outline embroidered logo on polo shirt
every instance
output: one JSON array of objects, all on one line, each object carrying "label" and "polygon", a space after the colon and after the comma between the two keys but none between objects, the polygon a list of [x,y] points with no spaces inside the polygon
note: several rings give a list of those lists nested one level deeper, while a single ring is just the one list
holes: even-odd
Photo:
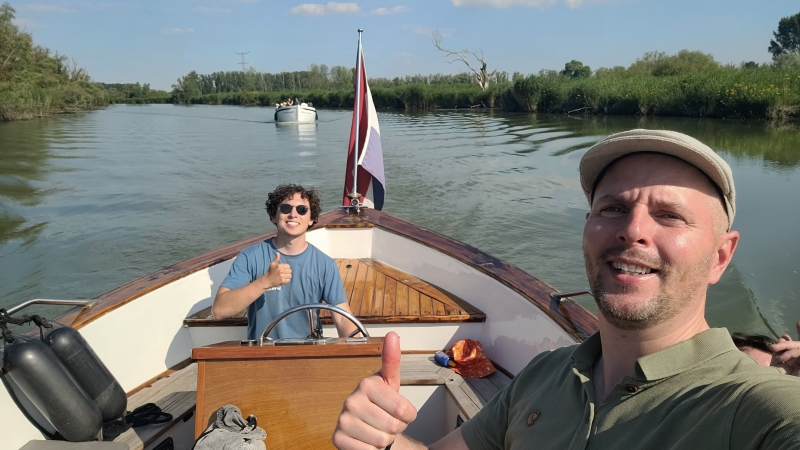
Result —
[{"label": "embroidered logo on polo shirt", "polygon": [[529,427],[533,425],[540,416],[540,411],[538,410],[533,410],[527,418],[526,422]]}]

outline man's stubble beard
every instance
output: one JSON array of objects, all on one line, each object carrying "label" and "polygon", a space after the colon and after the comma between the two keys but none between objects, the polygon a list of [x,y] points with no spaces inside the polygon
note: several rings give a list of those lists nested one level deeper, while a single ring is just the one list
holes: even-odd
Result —
[{"label": "man's stubble beard", "polygon": [[[698,290],[707,288],[707,277],[713,255],[709,255],[696,266],[685,272],[677,272],[674,267],[662,259],[653,257],[631,249],[626,249],[618,246],[604,251],[594,262],[584,250],[584,255],[587,273],[593,294],[600,313],[613,327],[624,330],[641,330],[649,328],[673,318],[685,309],[696,298]],[[659,292],[653,297],[643,300],[632,308],[621,308],[609,299],[601,274],[601,268],[610,257],[621,257],[639,260],[658,270],[657,275],[661,281]],[[626,294],[635,293],[639,290],[637,286],[623,285],[616,294]],[[679,286],[689,279],[696,280],[677,292],[670,292],[670,284]],[[602,266],[594,265],[598,260]]]}]

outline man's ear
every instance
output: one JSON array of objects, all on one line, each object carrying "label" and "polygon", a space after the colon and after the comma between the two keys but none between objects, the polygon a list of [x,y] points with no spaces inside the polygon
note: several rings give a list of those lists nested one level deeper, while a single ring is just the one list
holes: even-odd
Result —
[{"label": "man's ear", "polygon": [[716,252],[712,261],[711,270],[709,276],[709,284],[714,284],[718,282],[727,267],[731,261],[738,244],[739,238],[739,231],[733,230],[725,233],[722,238],[722,242],[720,247]]}]

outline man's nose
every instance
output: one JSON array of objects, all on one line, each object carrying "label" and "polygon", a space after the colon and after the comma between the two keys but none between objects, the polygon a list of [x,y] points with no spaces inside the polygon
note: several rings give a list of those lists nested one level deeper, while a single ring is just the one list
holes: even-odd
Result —
[{"label": "man's nose", "polygon": [[625,221],[616,236],[619,241],[630,245],[637,244],[647,246],[652,242],[652,238],[656,225],[655,221],[646,207],[640,207],[638,206],[631,209],[628,214]]}]

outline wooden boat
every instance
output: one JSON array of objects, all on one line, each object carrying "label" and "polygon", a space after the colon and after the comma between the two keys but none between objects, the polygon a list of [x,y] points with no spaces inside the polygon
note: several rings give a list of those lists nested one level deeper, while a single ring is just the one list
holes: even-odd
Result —
[{"label": "wooden boat", "polygon": [[[403,353],[401,392],[417,406],[420,416],[407,432],[428,443],[451,431],[459,421],[468,419],[538,353],[578,342],[597,330],[596,317],[569,298],[559,298],[554,288],[518,268],[470,246],[379,211],[365,209],[356,214],[346,208],[323,214],[307,240],[336,260],[353,311],[372,337],[364,343],[333,342],[327,345],[277,346],[244,345],[246,317],[214,321],[209,312],[215,293],[238,252],[249,245],[274,236],[274,231],[220,248],[133,281],[103,295],[89,308],[75,308],[57,319],[78,329],[128,394],[128,410],[152,401],[174,416],[169,423],[133,428],[116,439],[132,449],[168,448],[170,439],[176,449],[190,448],[195,437],[204,430],[215,410],[224,403],[236,403],[245,415],[254,413],[267,433],[266,448],[331,448],[330,437],[344,397],[355,388],[356,381],[380,367],[381,336],[392,330],[400,334]],[[467,337],[478,341],[499,370],[485,379],[466,379],[433,363],[431,354]],[[0,390],[0,435],[4,436],[3,448],[16,449],[42,437],[5,390]],[[329,318],[323,317],[328,336],[336,335]],[[295,405],[312,400],[313,407]]]},{"label": "wooden boat", "polygon": [[282,123],[312,123],[316,121],[318,116],[315,108],[304,103],[298,105],[282,106],[277,107],[275,111],[274,118],[275,122]]}]

